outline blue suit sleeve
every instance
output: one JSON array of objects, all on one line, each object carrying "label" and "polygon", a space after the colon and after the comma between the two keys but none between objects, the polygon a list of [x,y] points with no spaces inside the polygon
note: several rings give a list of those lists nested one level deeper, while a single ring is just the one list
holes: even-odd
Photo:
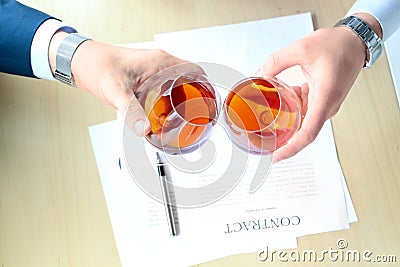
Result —
[{"label": "blue suit sleeve", "polygon": [[16,1],[10,0],[0,0],[0,72],[2,72],[24,76],[34,77],[31,65],[31,58],[30,53],[32,40],[38,27],[45,21],[52,17],[44,13],[35,9],[26,6]]}]

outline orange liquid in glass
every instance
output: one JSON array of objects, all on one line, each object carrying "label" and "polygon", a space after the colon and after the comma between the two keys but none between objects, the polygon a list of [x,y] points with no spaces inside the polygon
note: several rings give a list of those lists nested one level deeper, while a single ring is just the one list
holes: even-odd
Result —
[{"label": "orange liquid in glass", "polygon": [[249,150],[256,150],[263,149],[271,152],[286,143],[297,129],[299,124],[298,111],[297,104],[287,101],[284,94],[288,94],[281,88],[275,88],[272,84],[265,80],[260,78],[252,78],[241,83],[233,89],[226,99],[226,113],[229,119],[236,127],[236,129],[231,129],[233,134],[239,136],[235,140],[243,146],[250,146]]},{"label": "orange liquid in glass", "polygon": [[175,83],[174,87],[168,95],[164,95],[157,99],[148,114],[151,125],[151,132],[146,136],[154,141],[155,145],[166,150],[174,150],[174,148],[184,148],[189,147],[201,141],[202,137],[207,134],[217,116],[217,100],[210,88],[203,84],[181,76]]}]

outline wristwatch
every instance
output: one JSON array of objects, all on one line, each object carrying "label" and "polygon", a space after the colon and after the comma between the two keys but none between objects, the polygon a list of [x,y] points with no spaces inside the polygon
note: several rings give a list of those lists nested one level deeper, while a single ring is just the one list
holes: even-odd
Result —
[{"label": "wristwatch", "polygon": [[349,28],[354,31],[365,44],[367,47],[367,52],[366,61],[364,67],[369,68],[375,63],[382,53],[383,48],[382,41],[377,34],[373,31],[371,27],[361,19],[357,17],[353,16],[349,16],[339,21],[335,26],[336,27],[344,26]]},{"label": "wristwatch", "polygon": [[73,76],[71,70],[71,61],[74,54],[79,45],[88,40],[92,40],[90,38],[85,36],[78,33],[71,33],[63,40],[59,47],[57,51],[56,58],[56,68],[54,78],[62,82],[75,87]]}]

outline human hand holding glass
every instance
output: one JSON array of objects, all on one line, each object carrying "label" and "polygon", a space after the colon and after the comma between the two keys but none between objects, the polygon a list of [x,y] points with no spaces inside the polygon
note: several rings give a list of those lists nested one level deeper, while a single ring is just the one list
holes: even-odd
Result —
[{"label": "human hand holding glass", "polygon": [[[134,92],[148,79],[160,71],[171,66],[187,62],[160,50],[154,49],[134,49],[122,47],[94,41],[87,41],[78,46],[71,61],[71,71],[73,75],[75,84],[79,88],[89,92],[117,110],[122,114],[126,113],[129,105],[129,114],[125,115],[130,117],[130,128],[134,131],[136,135],[143,136],[149,131],[150,125],[147,120],[142,108],[134,96]],[[53,37],[49,47],[49,60],[53,73],[55,70],[57,49],[68,33],[59,30]]]},{"label": "human hand holding glass", "polygon": [[300,102],[293,89],[274,77],[264,78],[257,77],[240,79],[229,91],[222,108],[222,119],[218,120],[220,109],[220,94],[217,89],[225,87],[210,80],[200,68],[194,71],[187,71],[186,63],[166,69],[155,75],[142,85],[136,93],[136,97],[144,109],[152,128],[146,138],[152,145],[170,154],[186,153],[197,149],[210,135],[212,127],[218,122],[224,127],[233,143],[246,152],[254,154],[271,154],[279,147],[286,143],[299,127],[301,121]]},{"label": "human hand holding glass", "polygon": [[298,87],[294,87],[302,102],[302,111],[305,116],[300,129],[287,143],[275,152],[274,162],[279,161],[293,156],[313,141],[314,141],[325,122],[337,113],[341,105],[356,79],[365,62],[366,48],[364,43],[349,29],[343,27],[339,28],[325,28],[317,30],[308,36],[276,52],[269,57],[257,74],[261,76],[274,76],[291,67],[299,65],[307,82]]}]

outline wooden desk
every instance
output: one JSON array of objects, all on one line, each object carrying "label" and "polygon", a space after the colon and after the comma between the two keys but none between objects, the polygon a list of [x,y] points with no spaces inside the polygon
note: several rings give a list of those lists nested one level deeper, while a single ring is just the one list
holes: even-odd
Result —
[{"label": "wooden desk", "polygon": [[[88,94],[59,83],[0,74],[0,265],[6,267],[45,266],[120,266],[119,259],[88,133],[88,126],[115,119],[115,112],[100,101]],[[351,229],[299,238],[299,250],[312,249],[319,251],[335,246],[339,238],[347,239],[350,249],[370,250],[377,254],[394,254],[400,262],[400,114],[386,58],[384,54],[372,70],[363,71],[333,122],[339,156],[356,209],[359,221],[351,225]],[[82,32],[90,35],[97,40],[112,43],[126,43],[152,40],[154,34],[179,30],[247,21],[311,11],[316,28],[331,26],[342,16],[355,0],[279,0],[262,0],[144,1],[133,0],[115,1],[77,1],[24,0],[24,3],[47,12],[75,26]],[[224,258],[198,266],[263,266],[268,263],[258,262],[256,253]],[[308,262],[299,265],[308,266]],[[330,265],[327,260],[323,265]]]}]

